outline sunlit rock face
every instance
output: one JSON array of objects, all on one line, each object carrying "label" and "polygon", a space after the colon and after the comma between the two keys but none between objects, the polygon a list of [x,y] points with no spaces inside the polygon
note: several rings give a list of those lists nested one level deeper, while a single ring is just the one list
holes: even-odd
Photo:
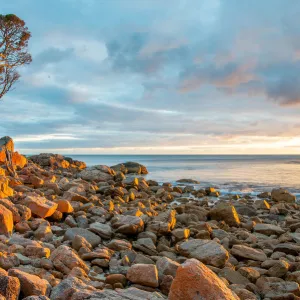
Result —
[{"label": "sunlit rock face", "polygon": [[13,139],[7,136],[0,138],[0,165],[1,165],[5,164],[6,158],[6,151],[8,151],[12,153],[12,161],[13,165],[17,168],[22,168],[27,164],[27,160],[25,156],[22,155],[17,152],[14,152],[14,144]]}]

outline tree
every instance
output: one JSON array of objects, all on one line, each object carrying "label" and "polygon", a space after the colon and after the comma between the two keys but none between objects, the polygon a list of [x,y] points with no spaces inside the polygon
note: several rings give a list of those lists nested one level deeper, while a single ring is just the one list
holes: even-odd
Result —
[{"label": "tree", "polygon": [[3,15],[0,14],[0,100],[12,87],[18,80],[20,76],[17,70],[20,66],[28,64],[32,62],[31,56],[28,52],[28,42],[31,36],[31,34],[26,26],[24,21],[13,14]]}]

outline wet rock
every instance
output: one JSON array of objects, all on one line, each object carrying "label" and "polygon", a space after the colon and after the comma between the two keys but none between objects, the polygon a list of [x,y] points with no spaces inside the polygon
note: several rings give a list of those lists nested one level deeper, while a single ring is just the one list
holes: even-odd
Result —
[{"label": "wet rock", "polygon": [[200,182],[196,180],[190,179],[180,179],[175,182],[180,183],[187,183],[196,184],[200,184]]},{"label": "wet rock", "polygon": [[158,287],[159,283],[158,282],[158,273],[157,269],[155,265],[145,264],[136,264],[129,268],[126,276],[128,280],[134,283],[146,286],[153,287]]},{"label": "wet rock", "polygon": [[226,286],[222,280],[202,263],[194,259],[189,259],[182,265],[178,268],[176,276],[172,283],[169,295],[169,300],[176,300],[180,299],[189,300],[199,299],[208,300],[212,299],[233,300],[238,300],[239,298]]},{"label": "wet rock", "polygon": [[223,267],[228,259],[229,255],[226,249],[222,246],[214,241],[208,240],[196,239],[181,243],[178,247],[178,250],[180,254],[186,257],[191,258],[195,258],[204,263],[210,265],[217,267]]}]

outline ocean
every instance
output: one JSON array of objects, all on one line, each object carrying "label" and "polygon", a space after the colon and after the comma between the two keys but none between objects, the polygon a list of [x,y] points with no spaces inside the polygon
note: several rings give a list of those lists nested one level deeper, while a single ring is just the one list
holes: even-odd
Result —
[{"label": "ocean", "polygon": [[188,178],[200,181],[199,187],[213,186],[219,189],[222,193],[239,194],[250,194],[254,195],[263,191],[270,191],[276,187],[283,187],[296,194],[298,199],[300,196],[300,155],[68,155],[74,159],[84,161],[88,166],[99,165],[101,164],[111,166],[123,162],[132,161],[140,163],[146,166],[149,172],[145,177],[148,179],[153,179],[159,182],[168,182],[175,183],[177,179]]}]

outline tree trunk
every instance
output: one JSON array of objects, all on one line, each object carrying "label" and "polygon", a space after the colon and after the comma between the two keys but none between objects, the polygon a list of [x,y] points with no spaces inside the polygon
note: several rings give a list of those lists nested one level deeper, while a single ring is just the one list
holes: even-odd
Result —
[{"label": "tree trunk", "polygon": [[12,160],[12,152],[8,150],[6,146],[5,147],[5,155],[6,155],[5,159],[5,163],[7,170],[12,177],[17,178],[18,176],[14,168]]}]

